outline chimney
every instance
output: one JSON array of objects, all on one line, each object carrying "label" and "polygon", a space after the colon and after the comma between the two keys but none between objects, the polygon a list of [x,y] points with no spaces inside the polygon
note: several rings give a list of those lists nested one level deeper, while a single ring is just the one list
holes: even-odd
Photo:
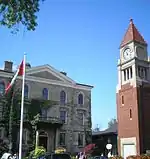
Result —
[{"label": "chimney", "polygon": [[67,73],[65,72],[59,72],[61,73],[66,76],[67,76]]},{"label": "chimney", "polygon": [[30,63],[26,63],[26,69],[30,69],[31,67]]},{"label": "chimney", "polygon": [[13,70],[13,62],[9,61],[5,61],[4,64],[4,70],[8,72],[12,72]]}]

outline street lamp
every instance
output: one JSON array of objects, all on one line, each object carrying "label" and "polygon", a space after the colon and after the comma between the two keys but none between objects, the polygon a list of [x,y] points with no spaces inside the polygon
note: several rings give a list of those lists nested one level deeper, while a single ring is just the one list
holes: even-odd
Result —
[{"label": "street lamp", "polygon": [[108,158],[111,157],[111,153],[112,145],[110,142],[110,140],[108,140],[108,145],[107,143],[106,148],[108,151],[108,156],[107,154]]}]

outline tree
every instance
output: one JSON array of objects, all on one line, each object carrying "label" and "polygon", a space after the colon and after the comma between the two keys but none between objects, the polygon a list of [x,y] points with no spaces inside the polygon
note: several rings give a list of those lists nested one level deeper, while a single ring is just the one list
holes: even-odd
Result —
[{"label": "tree", "polygon": [[40,1],[41,2],[45,1],[43,0],[0,0],[0,15],[1,13],[0,22],[1,25],[6,27],[11,28],[14,30],[12,31],[16,31],[20,30],[18,28],[19,24],[21,24],[26,27],[27,31],[28,30],[34,31],[37,25],[37,17],[36,13],[39,12]]},{"label": "tree", "polygon": [[117,120],[114,118],[112,118],[108,123],[108,128],[112,127],[113,125],[117,123]]}]

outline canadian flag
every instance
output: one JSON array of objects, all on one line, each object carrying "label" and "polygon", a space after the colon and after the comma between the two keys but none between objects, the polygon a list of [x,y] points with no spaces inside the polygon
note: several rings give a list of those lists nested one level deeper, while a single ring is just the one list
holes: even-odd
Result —
[{"label": "canadian flag", "polygon": [[10,83],[8,83],[7,88],[5,90],[5,94],[7,94],[11,88],[15,81],[18,75],[19,76],[23,76],[25,68],[24,70],[24,68],[25,64],[24,66],[24,60],[22,60],[22,61],[17,70],[17,71],[12,79]]}]

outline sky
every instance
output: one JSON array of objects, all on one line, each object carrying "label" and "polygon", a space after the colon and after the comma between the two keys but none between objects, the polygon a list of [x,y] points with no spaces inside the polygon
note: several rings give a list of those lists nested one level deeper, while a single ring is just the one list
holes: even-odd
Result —
[{"label": "sky", "polygon": [[38,26],[35,32],[29,32],[24,29],[22,30],[16,35],[11,34],[9,29],[0,26],[1,48],[0,66],[3,66],[4,60],[9,60],[13,61],[15,65],[19,64],[25,51],[27,55],[27,61],[33,66],[49,64],[59,70],[67,72],[68,76],[78,82],[93,85],[94,87],[92,91],[92,122],[93,128],[98,127],[101,129],[106,129],[109,121],[112,118],[116,117],[116,97],[117,73],[117,63],[119,56],[119,46],[127,28],[128,28],[130,18],[133,18],[135,24],[148,43],[150,43],[150,20],[148,15],[150,15],[150,0],[127,0],[123,1],[117,0],[46,0],[41,4],[39,13],[38,14]]}]

